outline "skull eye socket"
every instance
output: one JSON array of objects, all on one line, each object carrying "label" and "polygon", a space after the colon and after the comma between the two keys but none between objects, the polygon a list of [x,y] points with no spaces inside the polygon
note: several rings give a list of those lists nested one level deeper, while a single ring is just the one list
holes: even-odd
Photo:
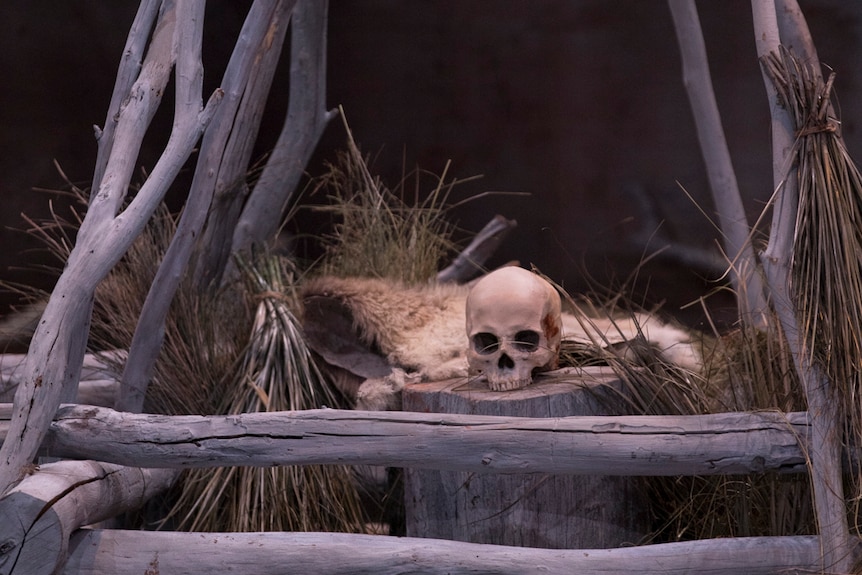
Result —
[{"label": "skull eye socket", "polygon": [[477,353],[486,355],[494,353],[499,350],[500,344],[499,339],[493,334],[485,332],[481,332],[474,335],[472,338],[473,347]]},{"label": "skull eye socket", "polygon": [[540,341],[540,336],[536,331],[528,330],[517,332],[513,344],[516,349],[526,352],[532,352],[537,349]]}]

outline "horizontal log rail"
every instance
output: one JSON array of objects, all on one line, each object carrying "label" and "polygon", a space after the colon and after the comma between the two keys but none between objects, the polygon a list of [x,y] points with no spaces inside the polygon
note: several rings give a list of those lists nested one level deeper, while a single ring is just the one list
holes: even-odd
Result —
[{"label": "horizontal log rail", "polygon": [[[402,573],[517,575],[525,573],[600,575],[631,573],[662,575],[693,573],[704,575],[807,573],[820,573],[820,544],[817,536],[796,536],[717,539],[598,550],[557,550],[500,546],[428,539],[335,533],[206,533],[141,532],[112,530],[80,530],[72,537],[65,575],[168,573],[175,575],[198,575],[223,571],[226,564],[245,575],[267,575],[278,572],[314,573],[320,575],[393,575]],[[122,561],[117,559],[118,550],[122,550]]]},{"label": "horizontal log rail", "polygon": [[[546,419],[404,412],[370,412],[326,409],[290,412],[253,413],[227,416],[174,416],[123,413],[108,408],[69,404],[59,408],[43,445],[43,452],[54,457],[92,459],[130,466],[171,468],[327,464],[362,464],[494,473],[518,473],[537,472],[584,475],[628,475],[657,476],[736,474],[768,472],[803,472],[806,468],[805,448],[809,431],[807,413],[726,413],[698,416],[584,416]],[[10,415],[8,407],[0,405],[0,421]]]}]

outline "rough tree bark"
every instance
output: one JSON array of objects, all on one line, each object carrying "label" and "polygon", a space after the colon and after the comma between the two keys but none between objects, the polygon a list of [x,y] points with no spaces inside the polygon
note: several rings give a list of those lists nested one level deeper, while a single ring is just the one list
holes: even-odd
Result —
[{"label": "rough tree bark", "polygon": [[[274,573],[313,573],[317,575],[402,575],[408,573],[431,575],[517,575],[540,572],[546,575],[616,575],[624,573],[647,575],[678,575],[695,573],[699,575],[773,575],[817,572],[819,563],[818,539],[812,536],[718,539],[599,550],[556,550],[498,546],[429,539],[333,533],[239,533],[202,535],[190,533],[145,533],[125,531],[81,530],[72,539],[71,556],[63,575],[131,575],[165,573],[173,575],[201,575],[223,572],[226,564],[244,575],[270,575]],[[117,559],[118,550],[122,550],[122,560]]]},{"label": "rough tree bark", "polygon": [[[282,210],[294,191],[305,166],[331,114],[324,110],[326,17],[328,3],[312,0],[268,2],[259,0],[252,5],[222,81],[225,99],[204,137],[189,196],[175,235],[155,278],[138,322],[123,377],[116,409],[136,412],[142,409],[144,398],[164,336],[164,323],[173,297],[191,259],[196,290],[207,290],[220,283],[232,252],[248,250],[252,244],[262,244],[273,237],[281,220]],[[284,128],[259,180],[247,200],[246,176],[267,97],[281,52],[289,21],[292,31],[289,109]]]},{"label": "rough tree bark", "polygon": [[207,216],[204,230],[195,252],[192,266],[195,288],[202,291],[217,288],[228,257],[231,239],[242,206],[248,195],[248,171],[267,98],[296,0],[257,1],[252,7],[252,12],[259,9],[270,13],[268,17],[252,19],[251,12],[247,21],[251,20],[264,29],[255,32],[255,43],[242,47],[238,44],[231,59],[231,66],[237,58],[246,59],[250,53],[255,57],[243,66],[237,66],[235,72],[247,75],[247,83],[236,85],[236,93],[231,95],[236,106],[236,124],[225,124],[220,135],[220,155],[214,158],[214,192]]},{"label": "rough tree bark", "polygon": [[262,245],[272,240],[278,230],[285,208],[293,197],[304,169],[326,125],[337,113],[325,108],[326,82],[326,42],[327,2],[322,0],[301,0],[295,9],[292,20],[290,84],[287,117],[282,131],[262,173],[242,211],[233,233],[231,252],[247,252],[253,245]]},{"label": "rough tree bark", "polygon": [[181,468],[190,467],[343,464],[383,465],[489,473],[541,472],[582,475],[705,475],[773,472],[794,473],[805,471],[808,426],[807,413],[728,413],[703,416],[587,416],[546,419],[538,418],[396,412],[369,412],[327,409],[217,416],[172,416],[124,413],[105,408],[71,405],[60,408],[44,445],[52,455],[105,461],[124,465]]}]

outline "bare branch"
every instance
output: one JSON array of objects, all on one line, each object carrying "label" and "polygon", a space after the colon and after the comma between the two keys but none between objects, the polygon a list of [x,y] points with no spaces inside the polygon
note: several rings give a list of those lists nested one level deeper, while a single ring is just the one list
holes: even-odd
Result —
[{"label": "bare branch", "polygon": [[[804,388],[812,421],[810,462],[815,508],[823,554],[823,569],[836,572],[850,572],[850,540],[841,474],[840,416],[832,385],[821,368],[813,362],[810,352],[805,348],[796,317],[796,310],[789,293],[791,257],[795,233],[798,202],[798,183],[795,170],[794,121],[787,109],[782,106],[770,77],[764,67],[763,72],[772,121],[773,171],[775,194],[773,201],[773,223],[769,243],[762,257],[763,264],[774,308],[794,359],[795,367]],[[769,55],[779,53],[779,32],[775,3],[752,0],[755,39],[759,58],[764,62]]]},{"label": "bare branch", "polygon": [[224,85],[231,102],[231,112],[213,133],[215,137],[209,161],[214,162],[215,171],[214,192],[205,227],[194,261],[194,280],[196,288],[202,290],[214,287],[220,279],[229,255],[230,242],[247,190],[246,179],[254,143],[259,128],[263,110],[281,51],[288,24],[295,0],[280,0],[276,2],[257,0],[252,6],[225,75]]},{"label": "bare branch", "polygon": [[765,325],[767,306],[758,261],[750,241],[750,231],[723,129],[709,71],[706,49],[694,0],[669,0],[682,58],[683,78],[695,120],[700,146],[704,159],[713,199],[719,217],[725,252],[732,258],[731,281],[737,295],[738,308],[741,319],[754,325]]},{"label": "bare branch", "polygon": [[234,232],[231,250],[235,252],[247,251],[254,244],[262,245],[275,236],[285,209],[293,196],[306,165],[326,125],[335,114],[325,109],[326,74],[326,38],[327,2],[318,0],[301,0],[295,9],[292,21],[292,34],[289,106],[283,129],[262,173],[242,212]]},{"label": "bare branch", "polygon": [[121,106],[130,93],[133,84],[139,75],[150,32],[156,19],[161,0],[143,0],[140,5],[134,21],[131,27],[120,64],[104,127],[100,131],[96,126],[96,132],[98,143],[98,151],[91,190],[99,190],[113,144],[115,131]]},{"label": "bare branch", "polygon": [[66,575],[110,573],[114,575],[135,575],[151,573],[155,559],[161,572],[176,575],[200,575],[225,571],[225,565],[241,565],[243,575],[267,575],[285,572],[325,575],[396,575],[415,573],[430,575],[517,575],[540,572],[546,575],[602,575],[628,573],[663,575],[694,573],[701,575],[774,575],[782,573],[818,573],[819,551],[817,537],[805,536],[724,538],[606,549],[549,549],[501,546],[423,538],[337,533],[219,533],[204,537],[200,533],[142,532],[119,530],[82,530],[73,536],[72,551]]},{"label": "bare branch", "polygon": [[0,450],[0,491],[4,491],[18,480],[37,452],[49,424],[61,401],[67,401],[74,397],[86,345],[96,286],[119,260],[142,230],[201,136],[220,99],[220,92],[214,95],[200,114],[174,127],[167,146],[148,179],[128,207],[119,215],[114,215],[126,194],[132,169],[150,118],[160,100],[159,87],[165,83],[173,62],[175,12],[163,11],[144,66],[120,112],[115,139],[99,192],[91,196],[91,206],[82,222],[76,245],[70,254],[66,267],[58,280],[35,332],[21,372],[23,384],[18,387],[14,399],[15,413],[9,436]]},{"label": "bare branch", "polygon": [[[277,52],[273,44],[268,43],[268,32],[278,28],[277,24],[288,16],[275,10],[286,10],[285,5],[258,1],[249,12],[222,82],[223,89],[230,98],[222,106],[203,140],[189,195],[175,235],[152,284],[135,331],[116,404],[118,409],[135,412],[142,410],[145,394],[164,338],[164,323],[171,303],[206,222],[214,195],[223,178],[230,172],[233,178],[245,173],[241,161],[224,165],[223,161],[231,144],[242,137],[235,129],[237,125],[249,121],[245,114],[254,115],[258,108],[242,106],[249,83],[253,83],[254,63],[260,51]],[[196,44],[197,53],[186,55],[190,71],[200,66],[200,51]],[[194,21],[201,25],[200,18],[196,15]]]},{"label": "bare branch", "polygon": [[576,416],[561,418],[542,418],[387,411],[383,412],[327,409],[249,413],[221,416],[130,414],[93,406],[67,405],[58,411],[45,444],[47,452],[66,457],[93,459],[126,465],[176,468],[199,467],[341,464],[378,465],[487,473],[558,473],[578,475],[653,476],[738,474],[771,471],[797,473],[805,470],[809,423],[807,413],[725,413],[697,416]]},{"label": "bare branch", "polygon": [[115,130],[115,138],[108,157],[104,175],[97,189],[92,189],[87,215],[80,228],[78,237],[85,240],[91,234],[99,235],[104,232],[104,227],[118,212],[126,195],[136,163],[143,138],[160,103],[174,64],[174,38],[176,7],[172,2],[166,2],[162,10],[139,75],[121,106]]},{"label": "bare branch", "polygon": [[496,250],[505,238],[517,225],[516,221],[507,219],[500,214],[491,219],[473,239],[470,243],[455,259],[448,267],[440,271],[437,275],[436,280],[441,283],[453,282],[458,283],[464,283],[475,277],[482,272],[482,267],[487,260]]}]

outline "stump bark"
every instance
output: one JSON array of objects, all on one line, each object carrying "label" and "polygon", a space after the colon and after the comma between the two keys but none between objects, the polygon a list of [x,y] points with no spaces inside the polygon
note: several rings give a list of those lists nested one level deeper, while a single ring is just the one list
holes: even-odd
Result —
[{"label": "stump bark", "polygon": [[[649,530],[646,500],[642,494],[642,479],[630,477],[555,475],[546,473],[492,474],[415,469],[405,469],[404,476],[407,536],[436,538],[467,542],[543,548],[611,548],[638,542]],[[452,380],[407,386],[403,392],[403,410],[421,412],[551,418],[581,415],[613,415],[602,398],[618,392],[621,383],[610,371],[602,368],[588,368],[574,372],[558,372],[537,376],[531,386],[517,391],[491,392],[483,382]]]}]

